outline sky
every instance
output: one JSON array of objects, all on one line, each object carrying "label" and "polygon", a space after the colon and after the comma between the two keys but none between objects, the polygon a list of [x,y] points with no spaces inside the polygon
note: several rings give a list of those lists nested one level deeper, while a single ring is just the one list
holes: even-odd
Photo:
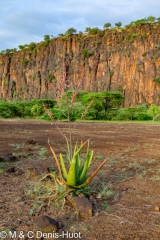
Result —
[{"label": "sky", "polygon": [[68,29],[74,27],[77,31],[85,31],[86,27],[90,27],[92,28],[97,27],[103,30],[103,25],[109,21],[113,26],[120,21],[123,27],[133,21],[144,18],[149,16],[160,17],[160,0],[88,0],[0,0],[0,51],[10,48],[16,48],[20,45],[28,44],[32,42],[37,42],[43,41],[45,35],[52,35],[56,37],[61,33],[65,33]]}]

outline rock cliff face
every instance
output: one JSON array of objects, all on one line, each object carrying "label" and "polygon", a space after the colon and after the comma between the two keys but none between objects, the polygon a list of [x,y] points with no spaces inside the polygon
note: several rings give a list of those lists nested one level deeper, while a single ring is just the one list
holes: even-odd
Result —
[{"label": "rock cliff face", "polygon": [[160,23],[153,24],[145,24],[141,26],[133,26],[128,28],[107,30],[98,35],[74,35],[69,38],[65,36],[53,39],[49,43],[47,47],[43,47],[43,42],[39,43],[32,51],[28,49],[17,51],[16,53],[0,55],[0,98],[4,99],[8,101],[15,100],[29,100],[33,98],[48,98],[53,96],[52,90],[49,84],[51,81],[54,85],[61,78],[62,72],[62,62],[65,61],[68,80],[76,83],[83,81],[83,88],[89,91],[121,91],[125,96],[124,106],[135,106],[139,104],[145,103],[149,105],[153,103],[160,105],[160,85],[153,80],[160,77]]}]

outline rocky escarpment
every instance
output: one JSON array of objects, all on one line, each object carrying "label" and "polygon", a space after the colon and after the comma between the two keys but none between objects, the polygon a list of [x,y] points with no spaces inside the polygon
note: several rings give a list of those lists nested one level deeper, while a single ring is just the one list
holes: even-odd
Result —
[{"label": "rocky escarpment", "polygon": [[62,62],[65,61],[68,80],[76,83],[83,81],[83,88],[89,91],[121,91],[125,96],[124,106],[135,106],[139,104],[145,103],[149,105],[153,103],[160,105],[160,86],[154,79],[160,79],[160,23],[153,24],[146,24],[139,26],[132,26],[128,28],[118,29],[112,29],[104,31],[97,35],[81,34],[70,37],[64,36],[52,39],[46,47],[42,41],[33,50],[27,49],[21,50],[14,53],[0,55],[0,98],[4,99],[8,101],[15,100],[29,100],[35,98],[49,98],[54,96],[49,84],[51,82],[54,84],[61,79],[62,71]]}]

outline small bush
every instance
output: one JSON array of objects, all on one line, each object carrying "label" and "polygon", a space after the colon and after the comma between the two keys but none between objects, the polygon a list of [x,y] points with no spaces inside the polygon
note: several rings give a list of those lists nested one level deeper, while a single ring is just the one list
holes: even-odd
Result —
[{"label": "small bush", "polygon": [[154,78],[153,80],[155,83],[160,84],[160,77],[158,78]]},{"label": "small bush", "polygon": [[140,120],[141,121],[152,120],[152,116],[147,113],[143,112],[139,113],[137,113],[133,115],[133,120]]},{"label": "small bush", "polygon": [[93,54],[87,49],[83,49],[82,52],[83,55],[87,58],[88,58]]},{"label": "small bush", "polygon": [[35,116],[39,116],[44,112],[43,107],[37,104],[36,104],[32,106],[31,111],[32,115]]},{"label": "small bush", "polygon": [[33,100],[29,102],[7,102],[1,101],[0,104],[0,117],[2,118],[6,118],[23,117],[23,118],[26,117],[38,116],[42,114],[43,112],[43,108],[42,104],[44,104],[49,108],[53,108],[55,104],[55,100],[39,99],[41,100]]},{"label": "small bush", "polygon": [[25,67],[28,65],[29,61],[27,59],[23,59],[22,62],[22,66]]}]

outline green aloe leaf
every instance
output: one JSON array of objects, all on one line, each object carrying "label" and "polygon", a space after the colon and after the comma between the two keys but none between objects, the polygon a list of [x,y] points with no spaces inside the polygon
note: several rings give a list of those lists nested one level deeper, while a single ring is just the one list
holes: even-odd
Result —
[{"label": "green aloe leaf", "polygon": [[60,154],[60,161],[63,174],[64,179],[67,180],[67,173],[66,168],[64,162],[64,160],[62,154]]},{"label": "green aloe leaf", "polygon": [[76,158],[76,183],[78,183],[78,180],[81,172],[80,163],[81,165],[81,160],[80,155],[81,157],[81,151],[80,151]]},{"label": "green aloe leaf", "polygon": [[76,188],[80,188],[78,189],[86,187],[96,175],[106,162],[107,160],[108,159],[104,160],[101,164],[95,171],[96,172],[93,172],[91,176],[83,183],[78,186],[73,186]]},{"label": "green aloe leaf", "polygon": [[90,152],[92,157],[89,157],[88,162],[88,169],[90,167],[93,156],[93,151],[90,151],[89,146],[89,140],[88,142],[87,155],[87,157]]},{"label": "green aloe leaf", "polygon": [[76,184],[76,161],[75,157],[73,157],[70,163],[70,166],[67,178],[67,182],[69,186],[75,186]]},{"label": "green aloe leaf", "polygon": [[83,183],[84,180],[85,182],[86,178],[86,177],[90,164],[93,157],[93,151],[89,152],[88,152],[85,162],[82,168],[82,171],[79,178],[79,181]]},{"label": "green aloe leaf", "polygon": [[77,183],[77,171],[76,166],[77,168],[77,161],[79,165],[79,159],[82,147],[86,144],[86,142],[88,142],[89,141],[88,139],[85,143],[82,144],[81,142],[81,145],[78,149],[77,142],[74,149],[74,154],[72,159],[70,163],[70,166],[67,178],[67,182],[69,186],[75,186]]}]

